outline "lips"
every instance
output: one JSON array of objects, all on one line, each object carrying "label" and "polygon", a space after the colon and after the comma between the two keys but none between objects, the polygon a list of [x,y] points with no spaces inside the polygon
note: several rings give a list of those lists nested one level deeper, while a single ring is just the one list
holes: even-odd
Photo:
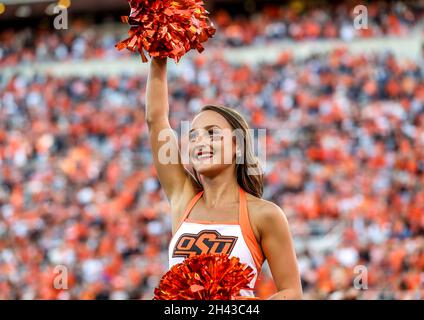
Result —
[{"label": "lips", "polygon": [[213,152],[209,151],[200,150],[195,153],[195,159],[200,160],[209,159],[213,157]]}]

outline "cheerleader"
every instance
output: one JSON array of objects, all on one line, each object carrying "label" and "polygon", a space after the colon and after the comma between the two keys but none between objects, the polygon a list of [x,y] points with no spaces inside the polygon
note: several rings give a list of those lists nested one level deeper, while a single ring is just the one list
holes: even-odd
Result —
[{"label": "cheerleader", "polygon": [[[148,127],[153,159],[160,183],[170,203],[172,216],[172,230],[173,236],[169,246],[169,267],[181,262],[187,257],[204,253],[222,253],[238,257],[242,263],[249,264],[256,274],[249,286],[253,289],[265,259],[267,260],[278,292],[269,299],[302,299],[302,291],[300,277],[293,243],[287,219],[282,209],[273,203],[262,199],[263,187],[263,177],[259,163],[253,154],[253,147],[248,125],[242,116],[234,110],[225,106],[205,105],[192,121],[188,139],[189,169],[184,168],[177,139],[170,126],[167,80],[167,59],[153,58],[150,62],[146,93],[146,120]],[[171,147],[170,154],[177,154],[176,159],[164,157],[163,149]],[[252,295],[252,290],[244,290],[240,294],[246,296]]]}]

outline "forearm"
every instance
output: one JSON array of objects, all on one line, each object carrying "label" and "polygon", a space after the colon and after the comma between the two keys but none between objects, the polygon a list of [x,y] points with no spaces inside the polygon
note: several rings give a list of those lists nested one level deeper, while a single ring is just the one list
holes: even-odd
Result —
[{"label": "forearm", "polygon": [[293,289],[289,288],[291,289],[284,289],[276,293],[268,298],[268,300],[301,300],[302,298],[302,292],[301,290]]},{"label": "forearm", "polygon": [[147,81],[146,94],[146,120],[148,124],[149,124],[159,119],[168,119],[169,111],[168,93],[167,82],[167,68],[166,70],[167,59],[152,58],[150,64],[150,68]]}]

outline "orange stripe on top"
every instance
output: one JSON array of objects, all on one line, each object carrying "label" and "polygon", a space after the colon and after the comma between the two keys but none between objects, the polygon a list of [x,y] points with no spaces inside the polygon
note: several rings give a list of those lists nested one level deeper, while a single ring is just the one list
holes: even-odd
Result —
[{"label": "orange stripe on top", "polygon": [[187,218],[190,213],[191,210],[200,198],[204,192],[203,190],[199,192],[191,199],[191,200],[185,210],[183,216],[178,225],[175,232],[177,232],[180,227],[182,224]]},{"label": "orange stripe on top", "polygon": [[254,260],[259,274],[264,261],[264,257],[260,246],[257,241],[252,228],[249,217],[247,204],[247,200],[245,192],[241,187],[239,187],[240,193],[240,200],[239,221],[240,225],[243,236],[246,243],[251,253]]},{"label": "orange stripe on top", "polygon": [[189,221],[185,221],[186,223],[190,223],[206,225],[239,225],[239,223],[238,222],[224,221],[219,221],[211,222],[213,221],[195,220],[191,220]]},{"label": "orange stripe on top", "polygon": [[[239,186],[239,223],[243,237],[246,243],[254,261],[259,274],[264,261],[264,257],[260,246],[257,241],[252,228],[251,225],[248,212],[246,195],[244,190]],[[175,232],[177,232],[180,227],[184,221],[188,218],[190,212],[194,206],[204,193],[204,190],[199,192],[192,198],[184,212],[182,219],[181,219]],[[212,223],[203,221],[198,223],[205,224],[235,224],[237,223],[222,222],[218,222]],[[189,223],[196,223],[195,221]]]}]

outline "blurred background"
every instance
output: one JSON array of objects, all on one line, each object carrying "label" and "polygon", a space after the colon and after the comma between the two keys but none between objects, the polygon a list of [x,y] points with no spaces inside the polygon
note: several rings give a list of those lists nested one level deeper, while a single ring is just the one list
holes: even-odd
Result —
[{"label": "blurred background", "polygon": [[[267,128],[265,197],[282,207],[290,223],[296,246],[305,299],[424,299],[424,98],[423,1],[304,1],[206,0],[205,4],[217,29],[215,36],[206,43],[204,52],[190,51],[178,64],[168,61],[169,90],[172,124],[177,131],[181,120],[190,120],[203,105],[211,103],[234,107],[244,115],[253,128]],[[127,1],[107,0],[0,0],[0,299],[151,299],[160,278],[167,270],[167,249],[171,236],[169,205],[158,183],[152,163],[144,117],[145,90],[148,64],[142,64],[139,55],[116,50],[114,45],[127,37],[128,26],[120,22],[120,16],[130,13]],[[256,294],[263,299],[276,291],[266,265],[257,284]],[[353,8],[359,4],[365,5],[368,12],[368,29],[355,30]],[[68,30],[55,30],[53,8],[58,4],[68,12]],[[58,290],[53,287],[57,265],[65,266],[69,276],[68,290]],[[353,287],[359,275],[363,289]]]}]

